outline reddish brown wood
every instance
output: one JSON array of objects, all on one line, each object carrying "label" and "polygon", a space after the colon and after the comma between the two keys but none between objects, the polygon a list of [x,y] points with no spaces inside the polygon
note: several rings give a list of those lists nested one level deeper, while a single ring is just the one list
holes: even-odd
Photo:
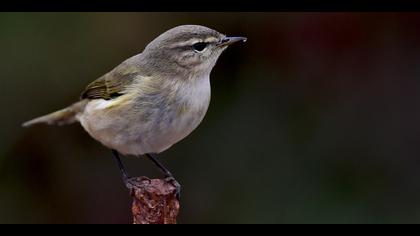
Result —
[{"label": "reddish brown wood", "polygon": [[176,196],[176,188],[171,183],[161,179],[150,179],[143,177],[139,177],[129,182],[134,183],[131,187],[131,194],[133,198],[132,210],[133,216],[133,224],[176,224],[176,219],[178,215],[180,206],[179,202]]}]

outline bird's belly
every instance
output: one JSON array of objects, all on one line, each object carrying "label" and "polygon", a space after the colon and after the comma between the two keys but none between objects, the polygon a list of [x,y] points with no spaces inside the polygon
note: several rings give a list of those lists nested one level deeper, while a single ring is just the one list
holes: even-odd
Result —
[{"label": "bird's belly", "polygon": [[140,135],[142,140],[144,153],[159,153],[164,151],[169,148],[176,143],[180,141],[190,134],[194,129],[196,129],[203,119],[207,109],[207,107],[201,110],[191,111],[182,115],[174,114],[172,118],[157,124],[151,128],[152,132],[148,132],[148,135]]},{"label": "bird's belly", "polygon": [[171,106],[164,109],[156,109],[145,118],[144,110],[127,109],[116,112],[110,112],[103,108],[104,104],[89,104],[83,115],[79,119],[82,125],[89,134],[104,145],[121,153],[127,155],[142,155],[148,153],[159,153],[164,151],[190,134],[202,121],[208,108],[209,102],[209,97],[196,104],[186,107],[182,106]]}]

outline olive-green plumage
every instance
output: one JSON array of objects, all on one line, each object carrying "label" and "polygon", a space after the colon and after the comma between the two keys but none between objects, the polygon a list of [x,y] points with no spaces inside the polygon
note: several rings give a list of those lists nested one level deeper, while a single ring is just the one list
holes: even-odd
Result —
[{"label": "olive-green plumage", "polygon": [[108,100],[120,96],[126,87],[132,84],[136,77],[141,74],[140,70],[134,66],[127,65],[127,63],[123,63],[114,70],[89,84],[81,96],[81,99],[103,99]]}]

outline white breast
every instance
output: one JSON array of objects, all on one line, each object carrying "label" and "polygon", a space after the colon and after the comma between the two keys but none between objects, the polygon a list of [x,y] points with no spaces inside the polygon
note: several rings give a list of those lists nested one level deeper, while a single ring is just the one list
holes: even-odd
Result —
[{"label": "white breast", "polygon": [[163,130],[156,132],[154,136],[150,138],[151,151],[154,153],[159,153],[164,151],[190,134],[202,121],[207,111],[210,102],[211,92],[209,76],[200,78],[189,86],[184,86],[179,89],[179,92],[184,100],[188,107],[180,116],[174,115],[175,119],[172,123],[167,125]]}]

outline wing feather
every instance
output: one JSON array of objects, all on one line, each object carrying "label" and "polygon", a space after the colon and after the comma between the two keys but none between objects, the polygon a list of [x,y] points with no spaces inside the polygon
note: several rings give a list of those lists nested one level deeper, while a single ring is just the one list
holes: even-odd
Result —
[{"label": "wing feather", "polygon": [[123,63],[112,71],[89,84],[83,92],[80,99],[102,99],[109,100],[117,97],[123,95],[127,87],[131,85],[134,81],[140,74],[140,70],[135,66],[130,66],[124,63]]}]

